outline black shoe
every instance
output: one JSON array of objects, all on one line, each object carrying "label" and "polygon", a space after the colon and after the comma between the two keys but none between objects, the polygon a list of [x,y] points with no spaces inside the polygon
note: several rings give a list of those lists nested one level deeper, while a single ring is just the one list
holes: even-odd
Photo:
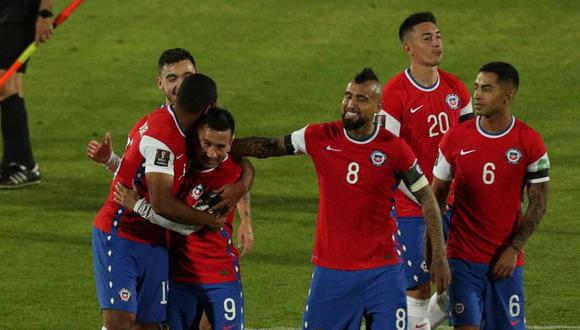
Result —
[{"label": "black shoe", "polygon": [[0,179],[0,189],[15,189],[24,187],[40,183],[40,174],[37,164],[32,169],[28,170],[25,166],[13,163],[9,165],[7,169],[3,171],[2,176]]}]

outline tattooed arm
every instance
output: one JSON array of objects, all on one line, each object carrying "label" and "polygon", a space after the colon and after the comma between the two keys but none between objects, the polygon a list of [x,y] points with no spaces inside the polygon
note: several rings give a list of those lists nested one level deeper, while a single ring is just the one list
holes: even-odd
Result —
[{"label": "tattooed arm", "polygon": [[548,188],[548,182],[542,182],[540,183],[532,183],[527,186],[528,198],[529,202],[528,207],[521,223],[508,247],[504,250],[495,263],[492,272],[494,279],[502,279],[513,275],[517,262],[517,258],[519,253],[536,229],[539,223],[546,211]]},{"label": "tattooed arm", "polygon": [[295,149],[292,143],[291,135],[274,138],[258,137],[249,137],[234,140],[230,153],[236,157],[247,157],[266,158],[270,157],[291,155],[295,154]]}]

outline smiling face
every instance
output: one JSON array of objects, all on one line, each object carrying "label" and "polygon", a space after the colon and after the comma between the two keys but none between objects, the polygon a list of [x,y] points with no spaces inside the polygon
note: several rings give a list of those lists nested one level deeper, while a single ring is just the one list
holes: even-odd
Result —
[{"label": "smiling face", "polygon": [[182,61],[164,65],[161,69],[159,75],[156,80],[159,89],[164,92],[166,99],[166,103],[171,104],[175,104],[178,91],[184,78],[190,75],[197,73],[194,64],[189,60],[180,60]]},{"label": "smiling face", "polygon": [[357,130],[363,127],[371,127],[375,115],[380,109],[380,84],[376,81],[369,80],[359,84],[354,81],[349,82],[346,88],[342,102],[342,119],[345,130]]},{"label": "smiling face", "polygon": [[440,31],[436,24],[429,22],[424,22],[414,26],[413,29],[406,34],[403,40],[403,48],[413,63],[423,66],[436,66],[441,63],[443,54],[443,45]]},{"label": "smiling face", "polygon": [[233,139],[232,131],[229,129],[222,131],[216,130],[211,128],[206,125],[197,128],[198,138],[200,146],[198,150],[199,154],[198,156],[199,164],[202,169],[208,169],[217,167],[222,162],[225,160],[230,150]]}]

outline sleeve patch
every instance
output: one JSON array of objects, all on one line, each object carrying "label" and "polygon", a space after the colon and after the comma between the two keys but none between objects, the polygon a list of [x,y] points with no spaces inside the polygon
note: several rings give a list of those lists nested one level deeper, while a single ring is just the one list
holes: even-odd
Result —
[{"label": "sleeve patch", "polygon": [[164,167],[168,167],[171,153],[170,151],[161,149],[157,149],[155,158],[154,163],[155,165]]}]

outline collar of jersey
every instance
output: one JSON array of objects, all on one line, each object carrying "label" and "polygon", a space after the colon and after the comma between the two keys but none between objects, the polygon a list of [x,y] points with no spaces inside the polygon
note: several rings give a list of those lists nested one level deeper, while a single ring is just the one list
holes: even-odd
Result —
[{"label": "collar of jersey", "polygon": [[429,92],[434,91],[439,85],[440,79],[438,70],[437,72],[437,77],[436,82],[432,86],[428,87],[423,86],[418,83],[411,74],[410,68],[408,68],[404,71],[407,78],[411,83],[414,86],[418,89],[422,91]]},{"label": "collar of jersey", "polygon": [[511,131],[515,124],[515,118],[512,114],[510,125],[504,130],[500,132],[496,133],[489,132],[485,131],[481,125],[480,124],[481,116],[477,116],[476,121],[476,126],[479,133],[484,136],[488,138],[493,138],[493,139],[502,137],[506,135]]},{"label": "collar of jersey", "polygon": [[167,110],[170,114],[174,120],[175,124],[178,129],[180,133],[183,137],[186,137],[186,135],[184,131],[180,125],[178,121],[174,110],[171,105],[168,104],[166,107]]},{"label": "collar of jersey", "polygon": [[380,130],[379,126],[378,125],[374,125],[374,130],[372,134],[367,138],[363,140],[358,140],[349,136],[346,130],[343,126],[343,131],[346,138],[351,142],[357,144],[366,144],[371,142],[375,139],[378,134]]}]

